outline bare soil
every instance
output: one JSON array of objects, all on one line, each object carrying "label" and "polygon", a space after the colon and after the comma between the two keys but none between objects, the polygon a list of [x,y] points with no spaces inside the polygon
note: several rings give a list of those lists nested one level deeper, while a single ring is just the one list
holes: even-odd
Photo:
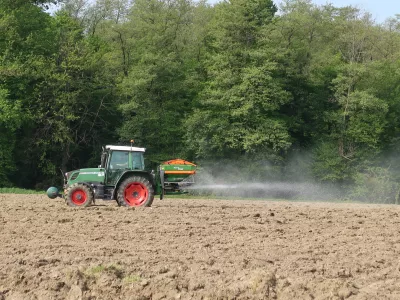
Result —
[{"label": "bare soil", "polygon": [[3,195],[0,200],[0,299],[190,299],[400,299],[400,207],[385,205],[219,200],[155,200],[152,208],[134,209],[117,207],[116,202],[98,201],[95,206],[85,209],[74,209],[66,206],[62,199],[52,200],[40,195]]}]

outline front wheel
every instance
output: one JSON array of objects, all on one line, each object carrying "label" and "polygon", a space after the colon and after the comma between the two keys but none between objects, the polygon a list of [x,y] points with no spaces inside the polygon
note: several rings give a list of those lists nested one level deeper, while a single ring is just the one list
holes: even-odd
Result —
[{"label": "front wheel", "polygon": [[91,205],[94,199],[93,194],[91,190],[88,186],[81,184],[76,183],[72,185],[67,189],[65,197],[65,200],[68,205],[74,207],[87,207]]},{"label": "front wheel", "polygon": [[150,207],[153,201],[154,197],[154,190],[151,184],[147,178],[139,176],[133,176],[129,177],[122,182],[118,189],[117,197],[117,201],[120,206],[139,206]]}]

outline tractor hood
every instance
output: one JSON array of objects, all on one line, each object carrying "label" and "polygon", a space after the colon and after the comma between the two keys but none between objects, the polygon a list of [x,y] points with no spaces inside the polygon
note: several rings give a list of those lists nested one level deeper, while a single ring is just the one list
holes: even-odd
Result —
[{"label": "tractor hood", "polygon": [[72,171],[66,173],[67,181],[68,185],[79,182],[104,182],[105,175],[105,171],[104,168],[83,168],[85,169],[80,169]]}]

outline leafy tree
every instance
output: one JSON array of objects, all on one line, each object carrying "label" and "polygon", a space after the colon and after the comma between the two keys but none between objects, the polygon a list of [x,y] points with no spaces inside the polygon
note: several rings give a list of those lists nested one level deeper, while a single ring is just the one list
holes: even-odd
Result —
[{"label": "leafy tree", "polygon": [[[124,116],[124,123],[119,132],[122,139],[127,140],[134,138],[139,143],[149,148],[148,156],[150,160],[159,162],[174,156],[182,156],[184,151],[183,138],[185,131],[183,124],[184,117],[191,109],[191,103],[198,90],[195,71],[199,64],[198,59],[199,53],[195,49],[200,50],[201,46],[193,42],[192,31],[194,22],[193,13],[196,6],[190,1],[182,0],[174,1],[136,1],[134,5],[126,27],[131,29],[125,31],[131,38],[120,44],[124,58],[123,71],[124,76],[119,86],[121,101],[121,110]],[[204,7],[205,3],[200,3],[197,7]],[[201,32],[197,32],[201,41]],[[130,61],[125,62],[128,56]]]},{"label": "leafy tree", "polygon": [[21,103],[18,101],[11,102],[8,98],[8,91],[4,89],[0,89],[0,128],[2,129],[0,132],[0,186],[6,186],[11,184],[9,177],[9,173],[15,171],[15,158],[13,154],[14,149],[16,141],[16,132],[20,127],[22,122],[21,121],[22,114],[21,107]]},{"label": "leafy tree", "polygon": [[51,55],[54,48],[53,39],[54,35],[49,28],[51,21],[50,16],[43,12],[41,8],[26,1],[2,1],[0,5],[0,39],[0,84],[2,92],[1,96],[3,120],[6,129],[2,130],[2,149],[6,149],[3,155],[7,156],[3,162],[9,167],[4,167],[4,176],[15,183],[13,175],[18,171],[18,177],[23,177],[18,167],[18,162],[26,159],[24,155],[20,156],[18,152],[24,152],[27,148],[24,143],[20,148],[20,142],[30,135],[29,128],[33,126],[34,111],[39,105],[33,102],[35,91],[35,85],[40,79],[40,62],[43,56]]},{"label": "leafy tree", "polygon": [[[104,134],[110,131],[113,125],[109,121],[115,122],[116,110],[115,104],[111,101],[113,92],[112,77],[103,69],[102,60],[104,53],[104,44],[95,37],[84,39],[83,28],[74,20],[64,13],[60,13],[55,19],[56,34],[59,47],[53,59],[47,61],[48,67],[43,72],[44,79],[38,88],[41,92],[37,99],[41,101],[41,108],[37,111],[38,119],[36,131],[39,135],[36,140],[42,150],[42,158],[46,161],[48,155],[54,155],[56,148],[62,157],[60,166],[63,171],[67,171],[67,164],[80,148],[88,149],[99,148],[104,137],[112,135],[112,133]],[[110,125],[110,130],[103,126]],[[51,172],[56,170],[55,164]]]},{"label": "leafy tree", "polygon": [[248,153],[264,152],[273,155],[287,149],[291,143],[285,122],[278,113],[279,107],[290,100],[290,95],[283,90],[281,83],[276,77],[276,65],[268,56],[268,52],[262,48],[269,46],[263,44],[262,39],[261,29],[270,23],[277,9],[271,1],[232,1],[219,4],[216,8],[216,12],[210,26],[210,37],[211,41],[208,46],[209,52],[206,63],[207,79],[204,89],[199,97],[197,107],[186,123],[188,128],[187,137],[192,150],[198,157],[219,156],[228,157]]}]

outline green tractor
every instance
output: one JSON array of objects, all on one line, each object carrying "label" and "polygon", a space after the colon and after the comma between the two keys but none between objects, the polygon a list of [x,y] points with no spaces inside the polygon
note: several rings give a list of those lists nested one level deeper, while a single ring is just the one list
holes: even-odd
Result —
[{"label": "green tractor", "polygon": [[164,163],[158,167],[156,172],[152,171],[150,172],[145,170],[144,161],[144,156],[145,148],[129,146],[117,146],[109,145],[102,149],[101,164],[96,168],[88,168],[71,171],[64,174],[64,196],[60,194],[57,188],[51,187],[46,191],[49,198],[63,197],[69,206],[78,207],[86,207],[92,205],[95,199],[110,200],[116,200],[119,206],[142,206],[147,207],[151,206],[154,199],[155,194],[159,194],[162,200],[165,194],[176,193],[183,193],[182,188],[194,183],[193,176],[196,171],[196,165],[187,161],[179,159],[171,160]]}]

